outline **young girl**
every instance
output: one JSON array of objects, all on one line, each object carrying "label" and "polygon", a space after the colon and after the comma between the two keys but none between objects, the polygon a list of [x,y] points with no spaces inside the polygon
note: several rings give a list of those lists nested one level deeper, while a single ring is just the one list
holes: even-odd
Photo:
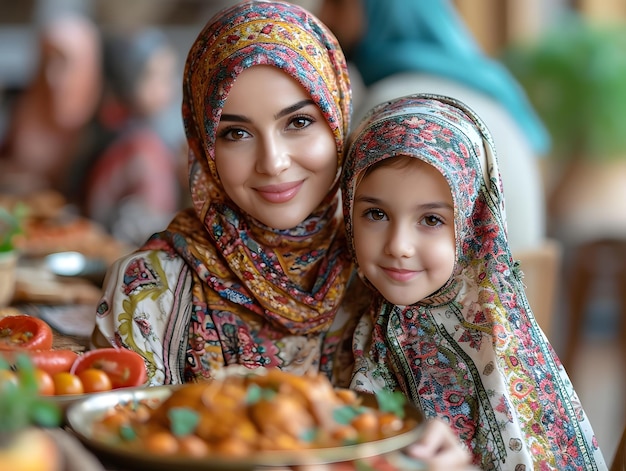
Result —
[{"label": "young girl", "polygon": [[361,277],[379,293],[358,325],[352,345],[356,361],[351,387],[369,392],[384,389],[401,390],[430,417],[438,417],[448,422],[474,454],[474,463],[484,469],[586,469],[606,469],[590,425],[565,370],[535,320],[527,302],[519,268],[513,261],[507,241],[501,184],[491,137],[479,118],[461,102],[437,95],[412,95],[387,102],[373,109],[353,133],[342,180],[346,225]]}]

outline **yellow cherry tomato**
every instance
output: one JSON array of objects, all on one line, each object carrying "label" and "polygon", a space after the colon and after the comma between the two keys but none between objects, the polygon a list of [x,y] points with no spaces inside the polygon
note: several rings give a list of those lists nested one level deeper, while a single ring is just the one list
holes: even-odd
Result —
[{"label": "yellow cherry tomato", "polygon": [[55,388],[55,394],[58,395],[81,394],[84,393],[84,389],[82,383],[80,379],[77,375],[67,372],[59,372],[52,376]]}]

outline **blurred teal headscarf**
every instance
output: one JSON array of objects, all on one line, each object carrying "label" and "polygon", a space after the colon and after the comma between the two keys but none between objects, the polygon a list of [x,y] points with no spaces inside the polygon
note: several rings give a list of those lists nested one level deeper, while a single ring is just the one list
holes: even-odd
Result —
[{"label": "blurred teal headscarf", "polygon": [[445,0],[363,0],[367,21],[367,30],[360,44],[355,48],[352,60],[362,75],[366,85],[370,85],[377,81],[397,73],[419,71],[444,77],[460,82],[492,97],[508,109],[523,131],[538,154],[546,154],[550,146],[550,136],[527,99],[524,91],[512,75],[503,65],[485,55],[450,2]]}]

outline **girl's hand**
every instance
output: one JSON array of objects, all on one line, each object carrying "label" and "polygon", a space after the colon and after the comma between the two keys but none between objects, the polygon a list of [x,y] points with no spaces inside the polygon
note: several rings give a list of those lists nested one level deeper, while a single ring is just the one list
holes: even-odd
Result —
[{"label": "girl's hand", "polygon": [[471,455],[459,440],[450,427],[444,421],[437,419],[432,419],[427,422],[424,434],[420,440],[407,448],[406,453],[411,457],[426,463],[429,471],[447,470],[451,471],[458,470],[468,471],[474,469],[471,465]]}]

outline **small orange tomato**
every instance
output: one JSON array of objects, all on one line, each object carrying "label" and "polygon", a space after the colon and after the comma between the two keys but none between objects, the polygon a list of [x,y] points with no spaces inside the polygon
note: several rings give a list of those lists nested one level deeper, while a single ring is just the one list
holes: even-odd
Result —
[{"label": "small orange tomato", "polygon": [[38,393],[43,396],[50,396],[55,394],[55,385],[51,375],[42,369],[34,368],[34,376],[37,386]]},{"label": "small orange tomato", "polygon": [[55,388],[55,395],[82,394],[84,391],[82,383],[80,379],[77,375],[67,372],[59,372],[52,376]]},{"label": "small orange tomato", "polygon": [[107,373],[102,370],[94,368],[88,368],[77,374],[82,383],[85,394],[86,393],[105,391],[112,389],[112,383]]}]

